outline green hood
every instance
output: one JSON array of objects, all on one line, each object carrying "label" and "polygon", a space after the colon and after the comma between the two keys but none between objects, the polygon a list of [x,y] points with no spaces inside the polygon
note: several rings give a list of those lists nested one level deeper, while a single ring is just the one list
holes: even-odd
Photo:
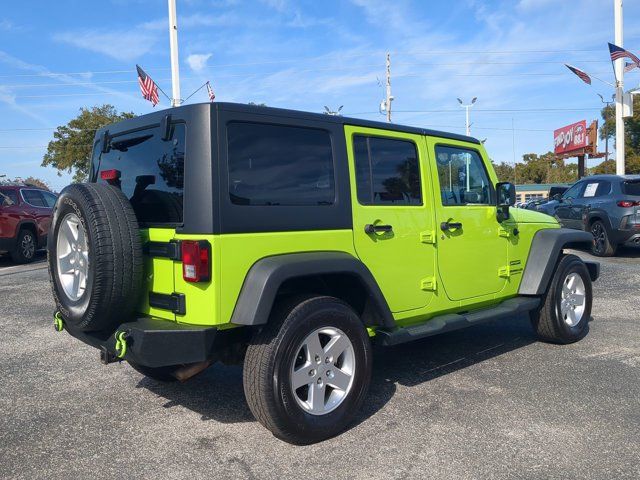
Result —
[{"label": "green hood", "polygon": [[558,224],[557,220],[553,217],[543,213],[531,210],[516,208],[511,208],[509,211],[514,218],[517,223],[543,223]]}]

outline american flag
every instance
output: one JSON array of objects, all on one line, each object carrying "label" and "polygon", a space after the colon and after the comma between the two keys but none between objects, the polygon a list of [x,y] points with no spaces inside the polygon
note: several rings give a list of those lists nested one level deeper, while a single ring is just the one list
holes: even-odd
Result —
[{"label": "american flag", "polygon": [[208,96],[211,102],[213,102],[215,99],[215,94],[211,86],[209,80],[208,82],[207,80],[206,85]]},{"label": "american flag", "polygon": [[138,77],[138,80],[142,95],[145,99],[151,102],[154,106],[159,103],[158,88],[154,81],[144,71],[139,65],[136,65]]},{"label": "american flag", "polygon": [[584,82],[587,84],[591,85],[591,79],[589,75],[585,72],[581,70],[576,67],[566,64],[565,65],[566,67],[576,75]]},{"label": "american flag", "polygon": [[630,72],[631,71],[635,68],[638,68],[639,66],[638,64],[630,62],[625,62],[624,71],[626,73]]},{"label": "american flag", "polygon": [[621,47],[610,43],[608,43],[612,62],[622,58],[628,58],[632,60],[636,65],[640,65],[640,60],[637,56]]}]

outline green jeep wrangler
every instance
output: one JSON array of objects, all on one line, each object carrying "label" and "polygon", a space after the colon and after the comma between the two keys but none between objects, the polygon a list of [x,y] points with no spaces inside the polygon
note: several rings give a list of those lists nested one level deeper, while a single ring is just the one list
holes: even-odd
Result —
[{"label": "green jeep wrangler", "polygon": [[372,372],[372,344],[395,345],[490,320],[527,314],[541,340],[559,343],[575,342],[587,333],[592,303],[592,282],[599,276],[599,265],[565,253],[563,249],[592,243],[590,233],[560,228],[554,218],[528,210],[511,209],[515,196],[513,184],[499,183],[482,144],[474,138],[419,128],[257,106],[216,103],[183,106],[134,118],[100,129],[95,136],[89,182],[64,188],[55,207],[48,247],[49,270],[56,307],[54,326],[100,350],[103,363],[126,361],[135,369],[158,381],[185,380],[218,361],[244,364],[244,388],[249,408],[259,421],[281,439],[298,444],[320,441],[345,430],[365,399]]}]

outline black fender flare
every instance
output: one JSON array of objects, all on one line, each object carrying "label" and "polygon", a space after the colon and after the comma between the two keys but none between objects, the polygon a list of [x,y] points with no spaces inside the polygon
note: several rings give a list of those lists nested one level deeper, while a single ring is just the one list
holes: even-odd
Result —
[{"label": "black fender flare", "polygon": [[586,215],[586,224],[584,225],[585,231],[590,231],[590,225],[593,221],[595,219],[602,221],[608,234],[611,235],[613,228],[608,214],[604,210],[598,209],[594,209],[588,208]]},{"label": "black fender flare", "polygon": [[262,325],[267,323],[278,291],[283,282],[293,279],[325,274],[345,274],[352,275],[362,282],[366,288],[368,295],[381,319],[382,327],[393,328],[395,323],[389,307],[378,285],[370,271],[359,259],[345,252],[328,252],[295,253],[266,257],[259,260],[251,267],[246,276],[235,306],[231,319],[231,323],[239,325]]},{"label": "black fender flare", "polygon": [[[545,293],[563,250],[567,248],[585,247],[591,244],[593,240],[592,235],[585,231],[561,228],[539,230],[534,236],[518,293],[522,295],[530,295],[539,296]],[[590,274],[591,279],[595,281],[599,275],[599,262],[585,262]]]}]

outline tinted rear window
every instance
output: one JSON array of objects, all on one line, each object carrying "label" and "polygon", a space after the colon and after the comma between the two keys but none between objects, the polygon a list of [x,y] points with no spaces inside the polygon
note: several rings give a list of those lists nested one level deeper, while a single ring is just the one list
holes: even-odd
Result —
[{"label": "tinted rear window", "polygon": [[623,193],[627,195],[640,196],[640,180],[635,180],[637,181],[627,181],[622,184],[622,187]]},{"label": "tinted rear window", "polygon": [[[122,135],[115,136],[111,139],[109,151],[98,155],[98,159],[94,163],[93,180],[99,183],[110,183],[120,188],[129,199],[140,224],[144,226],[179,224],[183,223],[183,203],[185,144],[185,125],[181,123],[171,125],[170,140],[162,140],[159,126]],[[103,180],[100,173],[112,170],[119,172],[120,178],[116,180]]]},{"label": "tinted rear window", "polygon": [[232,203],[240,205],[304,206],[333,204],[335,200],[334,170],[330,132],[318,129],[251,123],[230,122],[227,127],[228,148],[229,190]]}]

